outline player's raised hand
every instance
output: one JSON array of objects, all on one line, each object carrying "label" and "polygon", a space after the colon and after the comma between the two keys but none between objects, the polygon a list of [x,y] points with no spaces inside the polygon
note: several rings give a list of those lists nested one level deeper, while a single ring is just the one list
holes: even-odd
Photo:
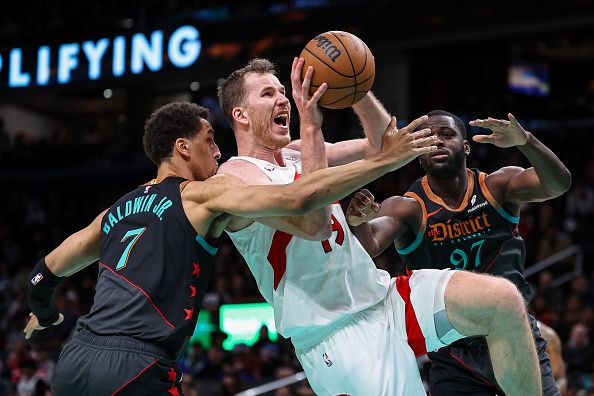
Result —
[{"label": "player's raised hand", "polygon": [[[25,334],[25,339],[29,339],[34,331],[38,330],[42,330],[46,328],[40,325],[37,318],[35,314],[31,313],[29,315],[30,319],[25,328],[23,331]],[[64,316],[60,313],[58,319],[51,325],[57,325],[64,321]]]},{"label": "player's raised hand", "polygon": [[468,123],[472,126],[476,126],[489,129],[493,132],[488,135],[477,135],[473,136],[473,141],[480,143],[488,143],[503,148],[518,146],[526,143],[529,136],[528,134],[511,113],[508,113],[509,120],[503,120],[491,118],[473,120]]},{"label": "player's raised hand", "polygon": [[309,66],[306,72],[304,79],[301,78],[304,62],[304,58],[294,58],[292,66],[291,75],[292,95],[299,113],[301,125],[309,125],[321,128],[323,118],[322,113],[318,105],[318,101],[328,88],[326,83],[321,84],[311,97],[309,92],[311,81],[314,71],[313,67]]},{"label": "player's raised hand", "polygon": [[346,211],[346,219],[349,225],[353,226],[357,226],[364,222],[373,220],[379,212],[381,206],[376,202],[375,202],[373,194],[367,189],[363,189],[355,194]]},{"label": "player's raised hand", "polygon": [[419,156],[436,150],[438,139],[436,136],[431,134],[431,130],[427,128],[416,131],[414,130],[428,120],[428,116],[423,116],[414,120],[409,124],[399,130],[396,127],[396,120],[393,116],[382,139],[382,148],[378,154],[386,160],[392,165],[392,170],[400,168]]}]

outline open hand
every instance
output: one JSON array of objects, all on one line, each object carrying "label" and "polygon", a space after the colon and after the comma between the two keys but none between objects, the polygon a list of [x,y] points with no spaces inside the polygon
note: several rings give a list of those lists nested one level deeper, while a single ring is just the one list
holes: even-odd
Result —
[{"label": "open hand", "polygon": [[[40,325],[36,316],[36,315],[31,312],[29,315],[30,319],[25,328],[23,331],[25,334],[25,339],[29,339],[34,331],[38,330],[42,330],[46,328]],[[51,325],[57,325],[64,321],[64,316],[60,313],[58,319]]]},{"label": "open hand", "polygon": [[291,75],[292,95],[300,116],[300,123],[302,127],[306,125],[321,128],[323,119],[321,111],[317,103],[321,97],[327,90],[327,83],[322,83],[310,98],[310,87],[311,81],[314,71],[313,67],[309,66],[306,72],[304,79],[301,78],[304,62],[304,58],[294,58],[292,66]]},{"label": "open hand", "polygon": [[381,206],[376,202],[375,202],[373,194],[367,189],[363,189],[355,194],[346,211],[346,219],[348,224],[352,226],[357,226],[364,222],[370,221],[377,217]]},{"label": "open hand", "polygon": [[474,120],[469,122],[470,125],[489,129],[493,132],[489,135],[477,135],[473,136],[473,141],[480,143],[487,143],[492,144],[498,147],[505,148],[523,145],[527,142],[529,135],[510,112],[508,114],[509,121],[491,118]]},{"label": "open hand", "polygon": [[438,140],[437,136],[431,134],[431,130],[428,128],[416,131],[414,130],[429,119],[426,115],[413,120],[410,124],[398,130],[396,127],[396,120],[393,116],[382,139],[382,148],[378,154],[384,161],[388,161],[393,170],[400,168],[419,156],[436,150]]}]

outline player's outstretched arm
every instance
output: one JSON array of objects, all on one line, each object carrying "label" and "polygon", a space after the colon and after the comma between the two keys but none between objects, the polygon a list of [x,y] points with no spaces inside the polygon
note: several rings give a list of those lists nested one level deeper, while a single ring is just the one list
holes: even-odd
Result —
[{"label": "player's outstretched arm", "polygon": [[419,204],[412,198],[397,196],[388,198],[380,205],[375,202],[372,194],[367,190],[361,190],[352,199],[346,211],[346,218],[351,230],[371,257],[376,257],[384,251],[394,242],[399,246],[406,245],[413,239],[421,221],[422,210]]},{"label": "player's outstretched arm", "polygon": [[99,259],[101,243],[100,241],[101,231],[101,221],[107,210],[101,213],[85,228],[73,234],[66,239],[56,248],[46,256],[45,260],[48,267],[56,276],[63,277],[68,277],[90,265]]},{"label": "player's outstretched arm", "polygon": [[[427,119],[426,115],[413,121],[406,127],[398,131],[392,130],[387,132],[383,138],[382,150],[370,158],[337,167],[318,170],[287,185],[248,185],[233,186],[223,184],[216,188],[202,189],[203,192],[209,191],[210,196],[202,201],[211,212],[225,212],[240,216],[254,218],[275,216],[298,215],[317,209],[342,198],[366,184],[388,172],[400,168],[418,156],[435,150],[436,137],[431,135],[429,129],[412,132]],[[208,183],[220,182],[220,178],[212,178]],[[391,122],[392,128],[395,124],[394,117]]]},{"label": "player's outstretched arm", "polygon": [[[335,166],[345,164],[365,158],[377,152],[381,149],[382,137],[385,130],[390,121],[391,117],[379,100],[369,91],[366,96],[354,105],[353,108],[361,123],[365,134],[365,138],[348,140],[335,143],[325,143],[326,154],[329,166]],[[302,145],[302,140],[296,140],[291,143],[288,148],[300,150]]]},{"label": "player's outstretched arm", "polygon": [[571,175],[569,171],[556,155],[536,138],[532,133],[525,131],[513,115],[509,112],[508,116],[509,120],[502,120],[490,118],[471,121],[470,125],[491,129],[492,133],[488,135],[474,135],[473,140],[480,143],[490,143],[502,148],[511,147],[517,147],[531,164],[531,168],[525,169],[514,167],[503,168],[489,176],[505,193],[503,198],[505,202],[516,204],[528,201],[542,201],[554,198],[566,192],[571,187]]},{"label": "player's outstretched arm", "polygon": [[49,326],[61,323],[63,317],[58,311],[54,302],[54,291],[63,278],[74,274],[97,260],[100,254],[101,220],[105,211],[94,219],[90,225],[70,236],[44,258],[37,263],[30,275],[30,279],[27,285],[27,295],[31,310],[30,319],[24,330],[25,337],[29,338],[34,331],[43,329]]}]

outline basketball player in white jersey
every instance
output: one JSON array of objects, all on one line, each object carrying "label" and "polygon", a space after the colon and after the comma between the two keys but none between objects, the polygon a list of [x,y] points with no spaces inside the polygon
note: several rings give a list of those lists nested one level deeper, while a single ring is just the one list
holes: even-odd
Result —
[{"label": "basketball player in white jersey", "polygon": [[[415,351],[423,349],[434,350],[468,335],[486,335],[496,376],[508,396],[540,394],[540,378],[535,350],[522,298],[514,285],[504,279],[463,272],[432,270],[417,271],[410,277],[391,279],[388,273],[377,269],[358,241],[350,232],[340,205],[336,204],[303,216],[265,219],[255,221],[233,217],[226,228],[232,240],[247,262],[265,299],[273,305],[277,330],[285,337],[290,337],[312,388],[319,395],[383,395],[416,396],[425,395],[416,364]],[[238,154],[220,167],[219,172],[237,176],[247,184],[283,184],[318,169],[360,159],[380,149],[382,136],[391,118],[371,93],[353,107],[365,130],[366,138],[329,145],[324,142],[321,130],[322,116],[317,104],[309,99],[309,87],[313,69],[308,70],[302,82],[303,59],[294,59],[291,76],[293,95],[300,117],[300,141],[291,142],[289,133],[290,103],[270,61],[255,59],[229,76],[219,87],[219,99],[224,113],[233,127],[238,146]],[[325,90],[325,83],[318,89]]]}]

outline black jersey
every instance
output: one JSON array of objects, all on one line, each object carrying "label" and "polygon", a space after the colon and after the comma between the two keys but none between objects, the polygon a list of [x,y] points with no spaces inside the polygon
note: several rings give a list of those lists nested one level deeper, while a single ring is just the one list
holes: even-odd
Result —
[{"label": "black jersey", "polygon": [[194,330],[201,305],[212,269],[216,249],[198,235],[189,221],[183,209],[180,192],[184,179],[176,177],[169,177],[158,184],[141,186],[119,199],[106,213],[102,220],[101,247],[98,278],[94,303],[89,314],[79,319],[79,327],[86,328],[99,335],[117,335],[128,336],[158,345],[173,358],[183,351]]},{"label": "black jersey", "polygon": [[[422,207],[423,218],[415,240],[409,245],[397,250],[409,270],[426,268],[468,270],[497,275],[507,278],[515,284],[528,302],[530,289],[524,278],[525,245],[518,231],[519,218],[507,212],[488,190],[485,180],[486,174],[475,169],[468,169],[468,188],[459,208],[450,208],[431,190],[426,176],[416,181],[405,195],[418,201]],[[431,360],[430,383],[432,394],[503,394],[498,388],[493,371],[485,337],[469,337],[457,341],[449,346],[427,354]],[[541,336],[534,319],[530,318],[531,326],[538,348],[544,396],[559,396],[551,371],[549,359],[546,353],[546,343]]]},{"label": "black jersey", "polygon": [[464,199],[458,208],[449,208],[441,198],[432,192],[426,176],[417,180],[404,195],[416,199],[420,204],[424,213],[421,224],[415,240],[409,245],[397,250],[407,268],[413,270],[425,268],[467,270],[493,274],[507,278],[517,286],[526,300],[530,298],[530,289],[524,278],[525,250],[524,243],[518,231],[519,218],[508,213],[493,197],[485,183],[486,174],[475,169],[468,169],[468,186]]}]

